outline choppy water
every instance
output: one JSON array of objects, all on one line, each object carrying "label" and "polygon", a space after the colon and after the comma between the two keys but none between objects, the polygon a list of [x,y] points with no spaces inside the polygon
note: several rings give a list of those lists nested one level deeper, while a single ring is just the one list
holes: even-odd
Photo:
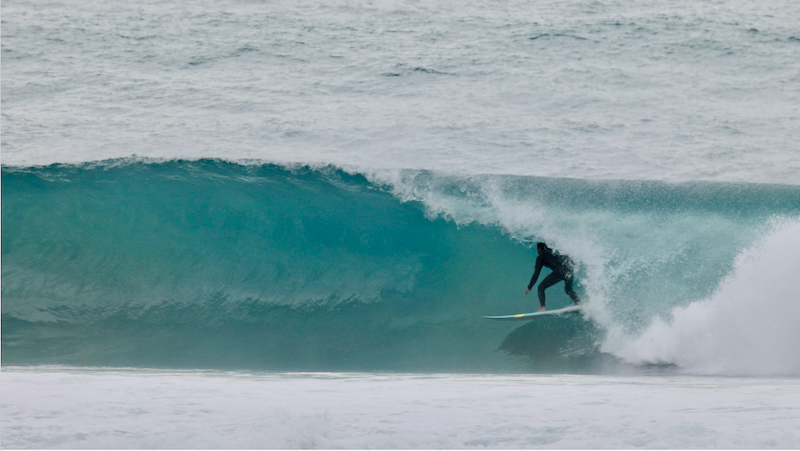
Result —
[{"label": "choppy water", "polygon": [[[718,375],[792,391],[800,369],[798,354],[800,305],[794,279],[800,268],[800,10],[791,2],[700,1],[589,2],[259,2],[255,1],[35,2],[11,0],[2,5],[2,360],[13,374],[35,374],[62,392],[69,380],[49,364],[207,370],[481,372],[501,385],[509,373],[583,373],[590,395],[619,397],[631,416],[648,408],[605,378],[634,373],[666,399],[698,396],[697,386],[678,388],[650,374],[693,375]],[[623,419],[596,428],[581,441],[507,440],[501,423],[488,442],[451,430],[462,438],[386,441],[313,440],[227,441],[238,446],[491,447],[793,447],[797,439],[774,414],[750,440],[721,440],[755,411],[723,420],[723,429],[709,428],[717,401],[704,397],[701,426],[662,440],[625,429]],[[481,316],[533,310],[536,299],[522,294],[533,267],[532,242],[542,240],[576,260],[578,291],[586,303],[585,314],[526,324],[490,323]],[[131,441],[101,428],[81,440],[47,436],[45,421],[7,442],[11,428],[40,408],[34,401],[12,415],[3,401],[3,446],[157,446],[202,445],[175,429],[153,442]],[[548,307],[569,303],[556,286],[548,291]],[[358,400],[359,390],[344,379],[333,384]],[[764,412],[782,412],[778,398],[766,396]],[[287,423],[307,431],[302,414]],[[258,380],[265,390],[279,389],[274,380]],[[544,398],[556,405],[562,400],[552,389]],[[2,389],[23,387],[16,375]],[[108,372],[97,370],[96,376],[117,385]],[[509,406],[498,402],[486,408],[498,413]],[[127,377],[148,380],[134,370]]]},{"label": "choppy water", "polygon": [[509,2],[339,1],[328,2],[260,1],[33,2],[3,1],[2,37],[3,161],[20,165],[109,159],[137,155],[172,158],[218,157],[365,166],[602,179],[701,180],[797,184],[800,99],[800,12],[792,1],[679,2],[652,0],[637,3],[584,1]]}]

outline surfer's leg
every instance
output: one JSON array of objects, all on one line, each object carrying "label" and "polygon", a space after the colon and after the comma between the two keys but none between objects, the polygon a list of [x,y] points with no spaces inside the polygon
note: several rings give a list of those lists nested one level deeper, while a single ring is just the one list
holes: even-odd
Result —
[{"label": "surfer's leg", "polygon": [[553,272],[550,274],[541,281],[538,287],[538,296],[540,303],[540,305],[543,309],[545,306],[545,289],[564,279],[560,275],[559,273]]},{"label": "surfer's leg", "polygon": [[580,305],[580,300],[573,288],[573,277],[571,273],[564,278],[565,284],[565,291],[567,295],[571,298],[576,305]]}]

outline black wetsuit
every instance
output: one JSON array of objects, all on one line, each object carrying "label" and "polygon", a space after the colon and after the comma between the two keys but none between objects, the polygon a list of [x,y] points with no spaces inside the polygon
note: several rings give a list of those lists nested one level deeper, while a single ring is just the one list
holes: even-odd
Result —
[{"label": "black wetsuit", "polygon": [[545,307],[545,289],[563,280],[565,283],[565,291],[575,304],[581,303],[573,288],[573,262],[568,256],[562,255],[556,255],[549,251],[544,251],[537,257],[536,262],[535,271],[528,286],[529,291],[538,279],[542,267],[546,267],[552,270],[552,273],[545,277],[539,285],[538,290],[538,296],[541,306]]}]

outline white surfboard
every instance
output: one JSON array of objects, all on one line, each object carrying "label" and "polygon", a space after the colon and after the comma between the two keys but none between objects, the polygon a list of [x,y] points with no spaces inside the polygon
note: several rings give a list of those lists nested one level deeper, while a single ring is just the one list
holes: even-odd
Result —
[{"label": "white surfboard", "polygon": [[568,313],[577,313],[582,309],[582,305],[574,305],[563,308],[552,310],[547,310],[543,312],[522,313],[520,314],[497,316],[484,316],[484,318],[498,320],[512,321],[515,320],[530,320],[542,317],[565,314]]}]

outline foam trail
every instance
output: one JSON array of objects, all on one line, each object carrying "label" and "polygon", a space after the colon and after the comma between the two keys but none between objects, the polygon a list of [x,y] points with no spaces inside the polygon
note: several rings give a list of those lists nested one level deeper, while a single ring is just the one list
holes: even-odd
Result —
[{"label": "foam trail", "polygon": [[657,318],[644,333],[632,341],[606,345],[607,350],[632,363],[675,364],[691,373],[738,375],[800,375],[800,355],[797,351],[797,345],[800,341],[800,330],[797,326],[800,315],[800,298],[795,280],[800,271],[800,218],[796,220],[775,221],[774,229],[759,242],[738,255],[732,273],[722,281],[716,292],[709,298],[672,310],[672,322]]}]

